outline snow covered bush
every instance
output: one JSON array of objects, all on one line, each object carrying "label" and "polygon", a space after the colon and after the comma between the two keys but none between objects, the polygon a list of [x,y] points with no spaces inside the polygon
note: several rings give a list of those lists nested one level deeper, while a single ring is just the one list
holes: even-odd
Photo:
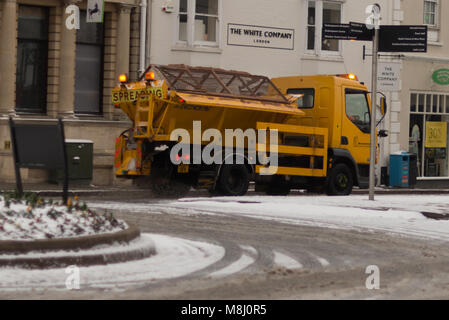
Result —
[{"label": "snow covered bush", "polygon": [[27,240],[61,238],[67,238],[105,233],[116,232],[128,228],[127,224],[123,221],[115,218],[110,214],[99,214],[89,209],[85,203],[81,203],[76,195],[73,200],[69,199],[66,206],[61,202],[57,202],[40,198],[36,193],[26,193],[20,198],[16,192],[0,195],[0,240]]}]

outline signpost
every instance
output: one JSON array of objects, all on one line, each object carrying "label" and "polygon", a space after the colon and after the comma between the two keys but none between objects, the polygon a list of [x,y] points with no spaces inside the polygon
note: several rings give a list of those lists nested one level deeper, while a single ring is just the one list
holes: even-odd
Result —
[{"label": "signpost", "polygon": [[[378,79],[383,91],[388,91],[399,90],[399,75],[400,69],[399,65],[389,64],[385,63],[381,65],[381,75],[379,80],[377,72],[378,64],[378,52],[427,52],[427,26],[403,26],[399,25],[385,26],[380,26],[380,6],[376,4],[368,6],[366,12],[369,16],[366,24],[351,22],[348,24],[342,24],[324,23],[322,30],[322,39],[328,39],[366,41],[372,41],[372,78],[371,101],[371,139],[370,158],[369,181],[369,200],[374,200],[375,172],[375,162],[376,154],[375,150],[376,136],[376,113],[377,93],[378,89],[377,84]],[[441,77],[439,73],[433,76],[435,82],[449,83],[449,73],[441,72]]]},{"label": "signpost", "polygon": [[379,42],[379,52],[427,52],[427,26],[393,25],[395,26],[381,26],[379,34],[380,41]]},{"label": "signpost", "polygon": [[372,41],[373,39],[374,33],[374,29],[367,29],[369,28],[365,24],[354,22],[350,22],[349,26],[350,28],[349,33],[350,31],[350,38],[351,40],[362,41]]},{"label": "signpost", "polygon": [[[376,108],[375,108],[377,101],[377,71],[378,49],[378,31],[375,27],[373,30],[374,32],[372,48],[372,78],[371,101],[371,118],[370,141],[370,156],[369,179],[369,200],[374,200],[375,173],[375,163],[376,155],[375,151],[376,135]],[[375,21],[374,25],[378,25],[378,21]]]},{"label": "signpost", "polygon": [[327,23],[323,24],[322,35],[323,39],[335,40],[345,40],[368,41],[372,41],[374,33],[374,31],[369,29],[365,24],[355,22],[351,22],[348,24],[341,24]]},{"label": "signpost", "polygon": [[324,25],[323,23],[322,35],[323,39],[336,40],[349,40],[350,38],[350,29],[349,24],[343,24],[325,23]]}]

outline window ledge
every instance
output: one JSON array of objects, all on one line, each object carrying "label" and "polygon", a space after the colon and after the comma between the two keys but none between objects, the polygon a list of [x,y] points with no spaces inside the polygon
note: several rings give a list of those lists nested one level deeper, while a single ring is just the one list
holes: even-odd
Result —
[{"label": "window ledge", "polygon": [[83,119],[92,120],[104,120],[104,116],[103,115],[95,114],[76,113],[75,113],[75,117],[78,119],[83,120]]},{"label": "window ledge", "polygon": [[319,55],[308,54],[304,54],[302,58],[303,60],[320,61],[342,62],[344,61],[344,58],[340,55],[327,55],[323,54]]},{"label": "window ledge", "polygon": [[188,46],[176,45],[171,48],[172,51],[181,51],[192,52],[211,53],[220,54],[222,53],[222,49],[212,46],[211,47],[207,46]]},{"label": "window ledge", "polygon": [[20,111],[16,111],[15,114],[18,118],[25,118],[23,119],[30,118],[48,119],[52,119],[52,117],[45,113],[39,112],[34,112]]}]

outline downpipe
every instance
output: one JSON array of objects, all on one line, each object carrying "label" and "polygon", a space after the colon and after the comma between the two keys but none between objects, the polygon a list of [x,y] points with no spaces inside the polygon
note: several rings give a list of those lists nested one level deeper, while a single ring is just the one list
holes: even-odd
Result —
[{"label": "downpipe", "polygon": [[146,65],[146,41],[147,19],[147,0],[141,0],[141,5],[140,32],[140,37],[139,58],[139,71],[140,75],[145,71]]}]

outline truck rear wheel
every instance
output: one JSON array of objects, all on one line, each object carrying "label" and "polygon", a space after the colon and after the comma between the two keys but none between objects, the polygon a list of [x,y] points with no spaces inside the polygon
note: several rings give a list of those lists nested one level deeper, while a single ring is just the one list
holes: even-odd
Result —
[{"label": "truck rear wheel", "polygon": [[230,164],[228,165],[224,164],[222,168],[220,174],[217,185],[217,192],[227,196],[241,196],[246,194],[249,186],[249,174],[248,170],[245,165]]},{"label": "truck rear wheel", "polygon": [[328,178],[327,189],[327,195],[348,195],[351,193],[353,186],[353,181],[354,181],[352,173],[348,166],[342,163],[339,163],[334,167],[330,170]]}]

